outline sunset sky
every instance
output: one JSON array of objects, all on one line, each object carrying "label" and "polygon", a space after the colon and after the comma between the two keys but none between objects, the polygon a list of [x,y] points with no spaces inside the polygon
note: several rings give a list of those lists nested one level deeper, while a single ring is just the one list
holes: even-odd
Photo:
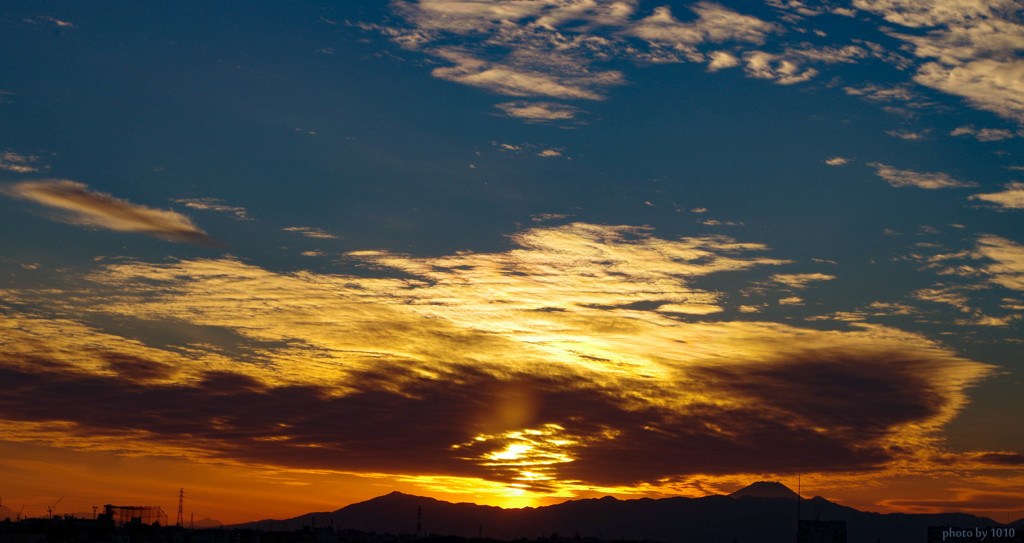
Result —
[{"label": "sunset sky", "polygon": [[40,516],[63,495],[57,513],[90,512],[93,505],[160,505],[174,519],[179,488],[185,488],[185,513],[229,523],[329,510],[394,491],[517,508],[609,494],[623,499],[727,493],[757,480],[774,480],[861,510],[915,512],[968,511],[1003,521],[1024,517],[1024,9],[1014,0],[697,1],[639,0],[404,0],[221,2],[29,1],[0,9],[0,494],[3,508]]}]

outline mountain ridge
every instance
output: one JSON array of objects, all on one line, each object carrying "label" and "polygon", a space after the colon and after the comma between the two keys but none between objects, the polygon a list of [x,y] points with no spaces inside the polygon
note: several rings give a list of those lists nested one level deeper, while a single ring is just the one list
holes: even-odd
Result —
[{"label": "mountain ridge", "polygon": [[[797,514],[796,493],[779,483],[759,482],[727,495],[713,495],[699,498],[673,497],[657,499],[645,498],[622,500],[610,496],[567,501],[555,505],[507,509],[464,502],[458,503],[394,492],[328,512],[310,513],[289,519],[257,521],[225,527],[267,530],[298,530],[308,526],[393,534],[448,535],[509,540],[527,538],[572,537],[681,543],[694,540],[749,541],[788,543],[795,539]],[[926,540],[928,526],[984,527],[989,526],[1019,526],[1024,520],[1005,525],[987,518],[961,513],[931,514],[871,513],[836,504],[821,496],[800,501],[801,519],[838,520],[846,523],[849,543]]]}]

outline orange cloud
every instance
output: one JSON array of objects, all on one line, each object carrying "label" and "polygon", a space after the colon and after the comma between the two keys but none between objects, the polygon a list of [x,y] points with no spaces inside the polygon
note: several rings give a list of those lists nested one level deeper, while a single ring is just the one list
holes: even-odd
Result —
[{"label": "orange cloud", "polygon": [[142,233],[173,241],[181,241],[204,245],[217,245],[221,244],[200,229],[188,218],[174,211],[154,209],[116,198],[108,194],[89,190],[87,185],[69,180],[51,179],[19,183],[6,187],[7,194],[66,212],[63,220],[73,224],[104,228],[117,231]]},{"label": "orange cloud", "polygon": [[[768,248],[723,237],[660,239],[644,228],[579,224],[528,230],[512,237],[518,247],[505,252],[419,258],[383,252],[352,253],[349,257],[374,269],[363,275],[273,272],[232,259],[113,264],[100,268],[79,291],[6,291],[3,300],[37,308],[34,314],[12,308],[2,321],[10,339],[0,347],[2,423],[8,439],[47,442],[59,446],[184,456],[198,460],[287,469],[486,481],[526,495],[562,495],[594,489],[653,488],[678,478],[734,476],[755,473],[879,471],[910,462],[924,463],[939,448],[938,431],[967,404],[965,389],[993,371],[920,336],[886,327],[863,325],[849,331],[826,331],[768,322],[703,320],[706,312],[677,309],[723,305],[727,295],[694,287],[693,279],[725,271],[754,270],[786,263],[760,255]],[[111,320],[133,322],[131,332],[111,329]],[[812,277],[775,275],[800,283]]]}]

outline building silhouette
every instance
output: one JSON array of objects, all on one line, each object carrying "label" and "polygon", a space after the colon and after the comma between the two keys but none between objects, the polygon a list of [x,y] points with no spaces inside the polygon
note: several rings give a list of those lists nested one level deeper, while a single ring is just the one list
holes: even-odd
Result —
[{"label": "building silhouette", "polygon": [[797,543],[847,543],[847,533],[845,521],[837,520],[828,521],[812,520],[798,520],[798,526]]}]

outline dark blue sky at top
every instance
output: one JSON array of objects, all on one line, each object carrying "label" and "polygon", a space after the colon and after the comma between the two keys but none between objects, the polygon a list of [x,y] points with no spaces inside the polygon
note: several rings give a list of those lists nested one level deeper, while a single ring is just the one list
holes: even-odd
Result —
[{"label": "dark blue sky at top", "polygon": [[[373,21],[387,16],[386,6],[374,2],[351,5],[150,6],[106,4],[102,7],[34,6],[7,17],[5,72],[16,77],[14,104],[6,104],[5,147],[55,153],[50,174],[83,181],[98,189],[157,205],[169,197],[217,197],[283,223],[309,222],[353,239],[345,248],[384,247],[427,254],[480,246],[486,239],[459,240],[464,235],[494,238],[536,213],[564,213],[610,223],[648,224],[683,235],[709,230],[673,213],[664,199],[686,208],[703,207],[720,220],[743,220],[751,234],[775,241],[779,233],[805,247],[823,232],[856,237],[957,221],[968,210],[952,195],[890,189],[862,161],[875,161],[920,171],[943,171],[994,190],[1012,176],[1001,166],[1014,163],[991,152],[1004,145],[949,138],[926,143],[898,141],[883,132],[920,126],[946,132],[962,124],[992,121],[994,115],[960,110],[950,119],[905,120],[822,83],[782,87],[732,71],[709,74],[699,65],[625,65],[629,83],[612,89],[604,102],[576,101],[586,108],[585,125],[569,130],[494,117],[491,106],[503,97],[429,76],[431,65],[418,55],[397,50],[383,38],[350,26],[324,24],[319,17]],[[572,161],[502,155],[493,147],[492,142],[563,148]],[[75,29],[59,30],[22,23],[19,19],[52,12],[75,21]],[[980,212],[968,222],[984,231],[1007,235],[1005,215]],[[843,169],[825,167],[821,160],[834,155],[855,156],[863,163]],[[929,98],[956,106],[958,99],[935,93]],[[876,74],[884,81],[891,69],[879,67]],[[809,233],[806,220],[820,225]]]},{"label": "dark blue sky at top", "polygon": [[[989,209],[967,199],[970,194],[997,192],[1024,173],[1006,167],[1024,165],[1020,137],[988,142],[948,134],[964,125],[1016,130],[1017,124],[937,90],[915,86],[927,107],[887,112],[886,105],[844,93],[843,86],[903,84],[911,74],[875,60],[826,67],[811,81],[786,86],[748,76],[739,67],[710,73],[703,63],[651,64],[617,57],[594,65],[622,71],[627,82],[607,88],[605,100],[563,100],[582,111],[572,122],[530,123],[498,115],[495,104],[523,99],[431,76],[445,61],[399,47],[385,36],[354,23],[392,25],[400,18],[387,2],[173,2],[22,2],[0,11],[0,113],[0,148],[38,157],[50,168],[38,175],[0,171],[0,183],[46,178],[70,179],[133,203],[183,212],[227,248],[194,247],[127,233],[84,229],[48,219],[49,211],[17,199],[0,198],[0,249],[11,285],[41,281],[16,265],[42,261],[46,268],[89,268],[97,256],[145,259],[217,257],[226,253],[270,270],[372,273],[334,255],[353,250],[382,250],[435,257],[460,251],[497,252],[511,248],[510,234],[536,225],[532,218],[551,213],[566,216],[553,222],[647,225],[662,239],[718,234],[768,246],[767,256],[794,261],[777,273],[827,273],[837,278],[804,291],[803,308],[771,306],[762,315],[745,316],[732,307],[708,319],[794,318],[856,309],[872,301],[895,302],[941,278],[921,279],[921,264],[904,258],[921,241],[961,251],[983,233],[1023,242],[1020,211]],[[881,321],[946,341],[977,359],[1004,365],[1013,377],[985,383],[951,433],[996,447],[1013,445],[1000,433],[970,434],[972,423],[994,410],[1024,408],[1008,395],[1020,386],[1020,345],[999,340],[1020,335],[1021,322],[990,329],[952,327],[955,309],[929,306],[949,315],[936,323],[898,316]],[[859,36],[898,50],[902,42],[879,31],[880,17],[862,14],[859,20],[822,15],[825,37],[807,36],[806,42],[828,44]],[[919,172],[942,172],[978,187],[935,190],[889,186],[868,162]],[[209,198],[246,209],[251,221],[238,221],[229,214],[186,209],[174,199]],[[699,279],[696,284],[721,291],[737,290],[765,272],[730,272]],[[777,11],[742,1],[731,8],[775,22]],[[338,238],[313,240],[282,229],[299,226],[322,229]],[[669,3],[678,18],[689,17],[683,3],[641,2],[641,14]],[[902,140],[886,131],[926,132],[920,140]],[[853,160],[840,168],[823,163],[836,155]],[[1005,292],[978,303],[995,308]],[[809,322],[805,326],[842,328],[845,324]],[[43,17],[74,23],[60,28]],[[300,256],[317,248],[326,256]],[[550,148],[561,156],[537,156]]]}]

